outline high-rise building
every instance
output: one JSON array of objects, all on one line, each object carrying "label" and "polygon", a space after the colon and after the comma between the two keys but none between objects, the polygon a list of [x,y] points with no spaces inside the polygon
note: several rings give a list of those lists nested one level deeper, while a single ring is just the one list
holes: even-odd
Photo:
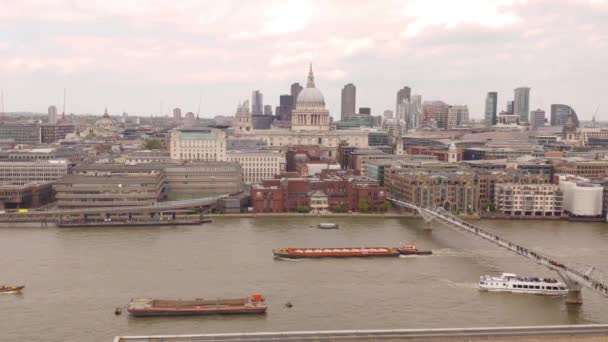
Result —
[{"label": "high-rise building", "polygon": [[182,118],[182,115],[181,108],[174,108],[173,111],[173,117],[174,121],[179,122],[181,122]]},{"label": "high-rise building", "polygon": [[394,114],[393,111],[389,110],[385,110],[383,113],[383,117],[386,119],[392,119]]},{"label": "high-rise building", "polygon": [[490,126],[491,125],[496,125],[497,121],[497,92],[488,92],[486,97],[485,104],[485,113],[484,117],[486,125]]},{"label": "high-rise building", "polygon": [[540,127],[544,126],[545,122],[545,111],[540,109],[538,109],[530,112],[530,123],[531,129],[535,130],[539,128]]},{"label": "high-rise building", "polygon": [[450,106],[448,110],[447,119],[447,123],[445,128],[448,129],[454,128],[468,124],[469,120],[469,111],[467,105],[458,105],[454,106]]},{"label": "high-rise building", "polygon": [[529,122],[529,117],[528,119],[529,111],[529,105],[530,87],[519,87],[514,90],[514,96],[513,113],[519,116],[521,123]]},{"label": "high-rise building", "polygon": [[506,113],[509,114],[514,114],[514,101],[512,100],[508,100],[506,104]]},{"label": "high-rise building", "polygon": [[291,119],[291,112],[293,109],[293,99],[291,95],[289,95],[285,94],[280,96],[279,106],[277,108],[276,115],[278,119],[278,120],[285,121],[290,121]]},{"label": "high-rise building", "polygon": [[272,116],[273,114],[272,109],[272,105],[265,105],[264,108],[264,113],[262,113],[266,116]]},{"label": "high-rise building", "polygon": [[406,120],[408,129],[421,127],[421,118],[422,100],[422,96],[414,94],[415,95],[411,95],[409,103],[407,109],[407,115]]},{"label": "high-rise building", "polygon": [[293,83],[290,88],[290,93],[292,97],[292,104],[293,102],[292,110],[295,109],[295,105],[297,101],[297,97],[300,92],[304,88],[297,82],[295,83]]},{"label": "high-rise building", "polygon": [[256,90],[252,92],[252,107],[251,109],[252,115],[263,115],[263,94],[258,90]]},{"label": "high-rise building", "polygon": [[406,86],[405,86],[399,90],[398,91],[396,95],[396,105],[402,104],[404,101],[404,99],[407,99],[408,103],[410,100],[411,92],[411,88]]},{"label": "high-rise building", "polygon": [[356,86],[351,83],[345,85],[342,89],[341,94],[341,120],[346,120],[350,117],[355,115],[356,111]]},{"label": "high-rise building", "polygon": [[572,119],[574,123],[575,127],[579,127],[579,121],[576,113],[570,106],[562,104],[551,104],[550,125],[553,126],[561,126],[565,125],[568,119],[568,114],[571,113],[572,115]]},{"label": "high-rise building", "polygon": [[57,110],[56,106],[49,106],[48,109],[48,120],[49,124],[56,124],[57,120]]},{"label": "high-rise building", "polygon": [[448,111],[450,106],[446,103],[442,101],[425,101],[422,105],[422,121],[423,125],[435,126],[439,128],[447,128],[447,123]]}]

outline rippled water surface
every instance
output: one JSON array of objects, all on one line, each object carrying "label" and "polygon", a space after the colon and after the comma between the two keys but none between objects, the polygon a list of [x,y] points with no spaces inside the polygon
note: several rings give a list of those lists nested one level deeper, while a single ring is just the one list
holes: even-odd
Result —
[{"label": "rippled water surface", "polygon": [[[584,290],[584,305],[577,307],[565,306],[563,298],[478,292],[476,285],[479,275],[509,272],[525,275],[556,276],[546,269],[481,240],[438,226],[427,232],[422,221],[409,219],[332,219],[341,225],[339,230],[318,230],[315,225],[328,219],[308,218],[257,218],[253,219],[220,219],[198,227],[66,229],[0,226],[0,283],[27,285],[23,295],[0,295],[0,341],[111,341],[115,335],[346,329],[403,328],[602,323],[608,322],[608,299]],[[608,271],[608,225],[595,223],[516,221],[480,221],[481,225],[502,236],[569,262],[594,265]],[[158,298],[239,297],[259,291],[266,296],[270,311],[264,316],[219,316],[167,318],[136,318],[114,315],[114,308],[126,305],[130,298],[146,296]],[[416,242],[419,248],[435,250],[433,256],[364,259],[274,260],[271,249],[281,247],[396,246],[400,241]],[[294,304],[289,310],[283,305],[288,301]]]}]

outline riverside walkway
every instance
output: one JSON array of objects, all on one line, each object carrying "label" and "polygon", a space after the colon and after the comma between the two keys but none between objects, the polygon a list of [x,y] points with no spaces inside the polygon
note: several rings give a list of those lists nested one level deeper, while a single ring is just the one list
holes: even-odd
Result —
[{"label": "riverside walkway", "polygon": [[181,200],[175,201],[157,202],[152,205],[140,206],[133,206],[123,207],[119,206],[103,207],[90,207],[78,209],[64,209],[42,210],[30,210],[27,212],[7,212],[0,215],[0,222],[31,222],[50,221],[58,219],[62,216],[69,215],[117,214],[129,214],[159,212],[200,207],[214,205],[221,199],[227,197],[227,195],[216,196],[198,199]]},{"label": "riverside walkway", "polygon": [[519,255],[557,272],[569,288],[567,303],[577,304],[582,303],[581,287],[584,286],[608,298],[608,285],[604,281],[604,276],[601,271],[593,267],[589,267],[585,269],[580,269],[576,267],[567,265],[566,263],[508,240],[465,221],[451,214],[442,208],[423,208],[410,203],[399,200],[389,197],[389,201],[398,206],[417,211],[427,222],[435,220],[457,231],[462,231],[481,238],[494,244],[509,250]]},{"label": "riverside walkway", "polygon": [[509,342],[601,342],[608,340],[608,325],[571,325],[549,326],[511,327],[487,328],[457,328],[421,329],[367,330],[313,331],[275,332],[180,335],[132,336],[116,336],[113,342],[207,342],[212,341],[221,342],[300,341],[298,342],[313,341],[323,342],[328,341],[353,342],[360,341],[381,341],[385,342],[412,341],[439,342],[488,342],[492,341]]}]

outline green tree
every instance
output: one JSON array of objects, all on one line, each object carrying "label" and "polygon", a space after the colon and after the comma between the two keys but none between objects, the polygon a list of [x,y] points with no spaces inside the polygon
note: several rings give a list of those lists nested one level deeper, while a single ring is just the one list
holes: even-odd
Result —
[{"label": "green tree", "polygon": [[358,202],[357,207],[360,212],[367,212],[369,209],[369,202],[366,200],[368,199],[361,198],[363,199],[359,199]]},{"label": "green tree", "polygon": [[332,211],[336,213],[343,213],[347,212],[347,210],[344,206],[340,205],[338,205],[334,207]]},{"label": "green tree", "polygon": [[296,209],[297,212],[300,213],[309,213],[311,209],[309,207],[303,206],[298,206]]},{"label": "green tree", "polygon": [[162,145],[160,140],[159,139],[155,139],[149,138],[151,139],[145,139],[144,144],[145,149],[151,150],[160,149],[162,148]]}]

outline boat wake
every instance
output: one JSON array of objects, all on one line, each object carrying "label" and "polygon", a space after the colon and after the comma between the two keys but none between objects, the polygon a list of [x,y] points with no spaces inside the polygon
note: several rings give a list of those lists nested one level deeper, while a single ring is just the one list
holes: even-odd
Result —
[{"label": "boat wake", "polygon": [[275,259],[285,261],[298,262],[303,261],[306,259],[301,259],[287,258],[279,257],[275,257]]},{"label": "boat wake", "polygon": [[399,258],[407,259],[418,258],[428,258],[433,256],[431,255],[399,255]]},{"label": "boat wake", "polygon": [[461,250],[457,250],[449,248],[441,248],[443,249],[433,250],[433,255],[440,256],[450,257],[455,256],[461,257],[464,256],[468,256],[472,254]]},{"label": "boat wake", "polygon": [[478,288],[478,287],[477,283],[465,283],[455,282],[448,279],[440,279],[440,281],[446,283],[449,287],[456,288],[476,289]]}]

